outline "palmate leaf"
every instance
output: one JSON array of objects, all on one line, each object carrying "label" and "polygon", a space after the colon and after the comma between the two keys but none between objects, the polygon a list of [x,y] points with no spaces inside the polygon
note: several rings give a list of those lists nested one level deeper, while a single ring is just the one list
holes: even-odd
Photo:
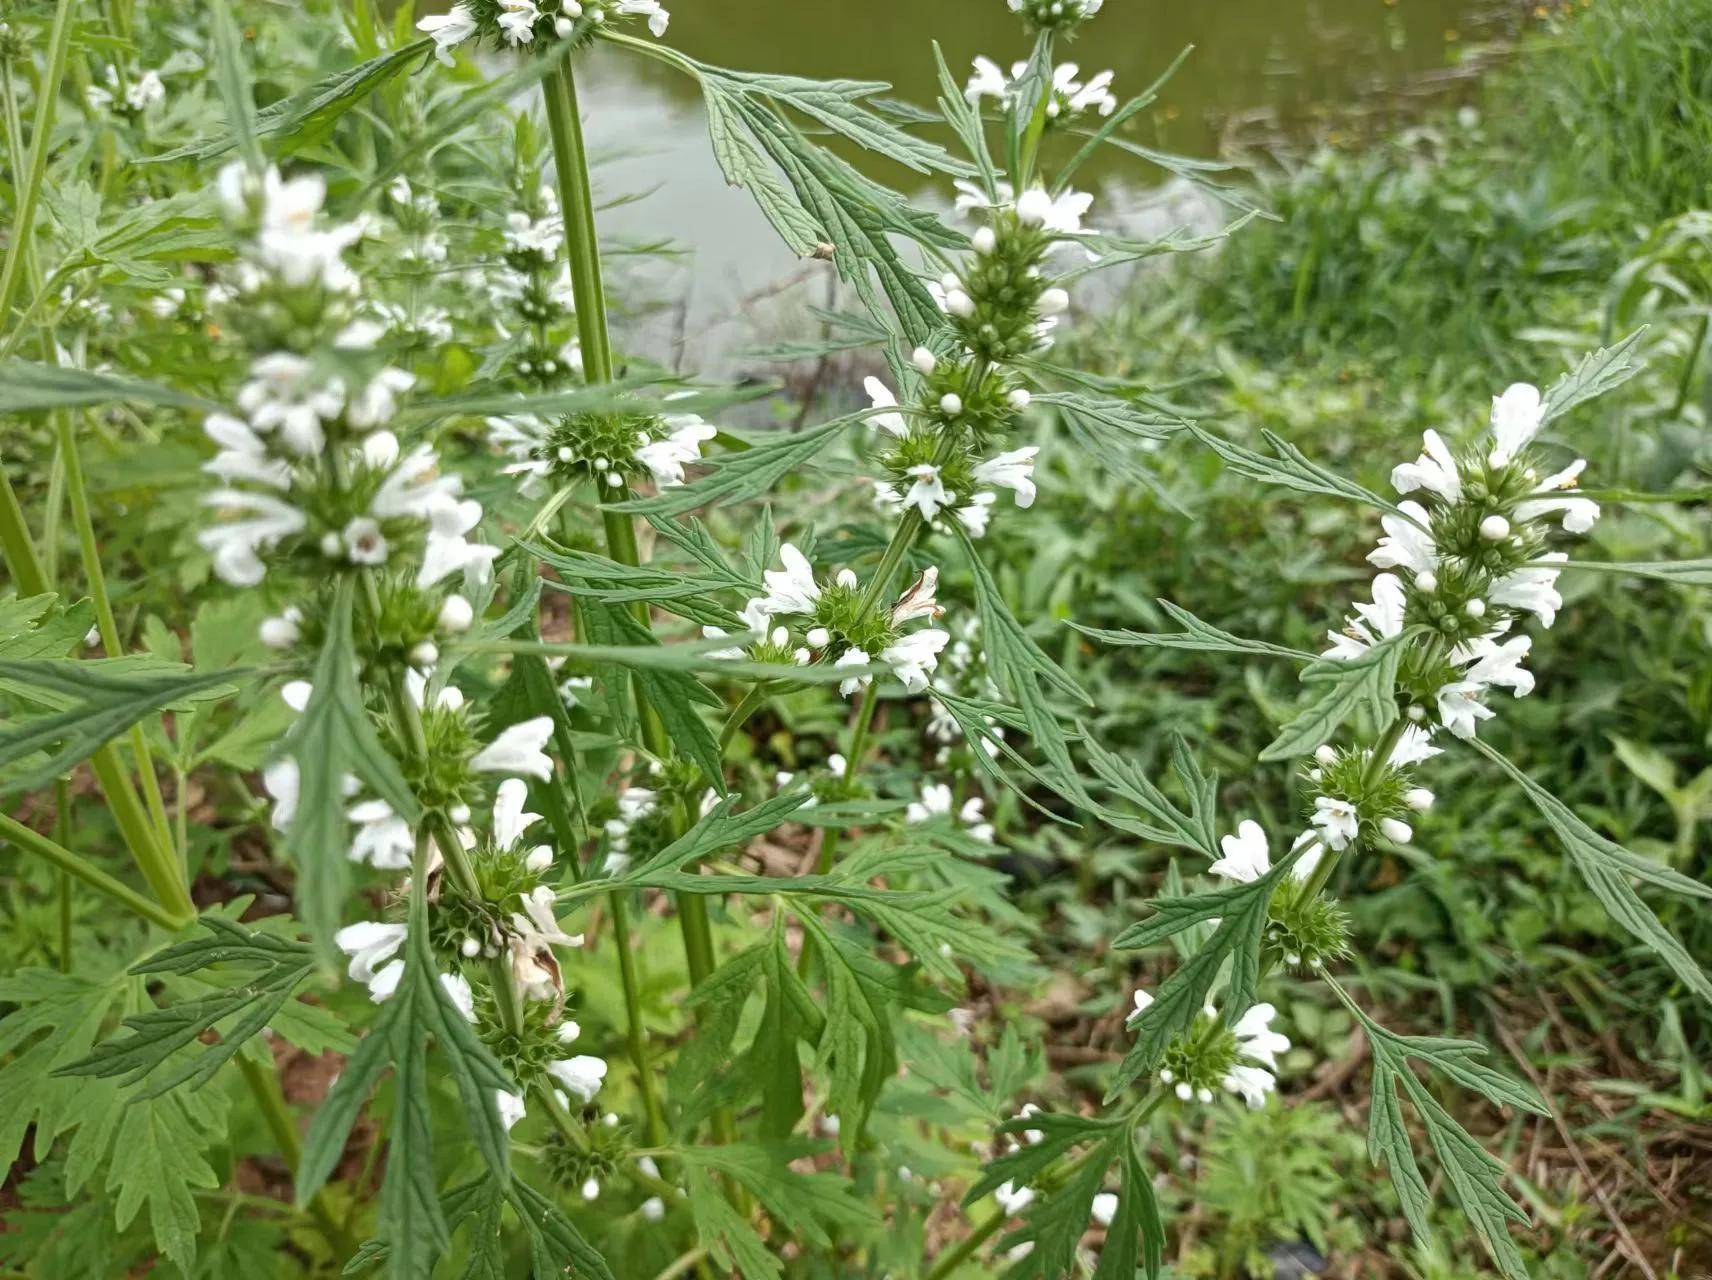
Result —
[{"label": "palmate leaf", "polygon": [[1335,992],[1365,1029],[1373,1056],[1372,1097],[1368,1143],[1371,1161],[1388,1166],[1406,1217],[1419,1242],[1430,1242],[1431,1193],[1415,1156],[1402,1111],[1399,1089],[1418,1115],[1454,1195],[1507,1280],[1525,1280],[1529,1273],[1507,1230],[1510,1222],[1527,1225],[1528,1217],[1501,1188],[1506,1165],[1485,1151],[1441,1106],[1409,1066],[1409,1058],[1417,1059],[1497,1104],[1515,1106],[1535,1114],[1548,1113],[1532,1089],[1476,1061],[1486,1048],[1474,1042],[1397,1035],[1378,1025],[1358,1007],[1340,984],[1333,983]]},{"label": "palmate leaf", "polygon": [[[389,1066],[394,1074],[394,1109],[381,1203],[382,1233],[390,1244],[391,1274],[400,1280],[428,1275],[435,1259],[450,1247],[449,1230],[436,1185],[429,1099],[436,1081],[449,1075],[457,1085],[471,1140],[494,1175],[509,1179],[509,1150],[506,1128],[497,1111],[496,1092],[515,1092],[515,1086],[453,1002],[442,982],[428,935],[425,878],[417,873],[412,880],[403,976],[311,1122],[297,1176],[298,1204],[307,1204],[335,1168],[363,1104]],[[428,1061],[430,1040],[437,1051],[433,1065]]]},{"label": "palmate leaf", "polygon": [[1521,787],[1552,828],[1579,874],[1611,918],[1662,960],[1683,983],[1703,999],[1712,1002],[1712,982],[1681,942],[1667,930],[1630,884],[1631,877],[1687,898],[1712,899],[1712,888],[1636,854],[1591,830],[1574,812],[1502,754],[1480,740],[1470,740],[1474,749],[1509,775]]},{"label": "palmate leaf", "polygon": [[816,1066],[827,1081],[827,1113],[840,1117],[840,1140],[848,1154],[854,1154],[869,1115],[885,1083],[895,1075],[898,1065],[891,1010],[899,1004],[895,969],[873,954],[866,938],[861,946],[833,931],[811,911],[797,915],[806,938],[812,937],[825,986],[825,1023],[817,1047]]},{"label": "palmate leaf", "polygon": [[693,1168],[686,1171],[684,1183],[699,1244],[726,1274],[734,1273],[746,1280],[775,1280],[783,1274],[783,1263],[767,1246],[747,1219],[735,1210],[706,1171]]},{"label": "palmate leaf", "polygon": [[[1180,736],[1172,739],[1173,767],[1185,791],[1190,807],[1187,813],[1176,806],[1135,764],[1106,749],[1084,730],[1083,742],[1097,774],[1120,796],[1139,806],[1161,825],[1124,822],[1124,827],[1157,842],[1185,846],[1216,860],[1221,856],[1217,832],[1217,777],[1204,775]],[[1114,821],[1109,812],[1103,820]]]},{"label": "palmate leaf", "polygon": [[1308,663],[1317,662],[1317,654],[1234,635],[1203,621],[1187,610],[1167,600],[1159,599],[1156,603],[1184,629],[1176,633],[1147,633],[1124,629],[1115,630],[1087,627],[1071,621],[1068,625],[1083,634],[1107,644],[1122,647],[1152,647],[1207,652],[1243,653],[1259,656],[1282,657]]},{"label": "palmate leaf", "polygon": [[0,661],[0,681],[16,683],[76,702],[68,710],[28,720],[0,732],[0,769],[59,743],[59,748],[25,776],[9,780],[13,789],[32,790],[49,784],[137,722],[173,704],[199,694],[207,694],[260,674],[252,670],[209,672],[159,671],[125,660],[127,665],[116,672],[102,662],[34,661]]},{"label": "palmate leaf", "polygon": [[420,810],[396,763],[388,755],[370,721],[356,676],[357,664],[352,636],[352,579],[341,577],[327,619],[325,639],[312,676],[313,693],[285,743],[286,754],[298,764],[299,799],[284,850],[300,874],[296,897],[306,923],[317,938],[327,945],[340,922],[350,882],[343,779],[355,773],[404,820],[414,823]]},{"label": "palmate leaf", "polygon": [[1201,443],[1212,450],[1238,475],[1305,493],[1329,496],[1366,505],[1416,523],[1413,519],[1388,500],[1312,461],[1293,445],[1269,430],[1263,430],[1261,434],[1276,456],[1268,456],[1217,436],[1192,423],[1187,428]]},{"label": "palmate leaf", "polygon": [[1303,850],[1292,849],[1266,873],[1252,882],[1186,898],[1160,900],[1155,917],[1125,931],[1125,948],[1139,948],[1184,931],[1196,923],[1217,918],[1218,923],[1209,939],[1160,986],[1153,1002],[1131,1023],[1136,1038],[1107,1093],[1106,1102],[1111,1103],[1134,1080],[1153,1069],[1176,1037],[1193,1026],[1228,960],[1229,974],[1219,1013],[1227,1025],[1234,1024],[1253,1003],[1259,974],[1260,953],[1272,895]]},{"label": "palmate leaf", "polygon": [[1328,741],[1341,725],[1359,711],[1365,710],[1375,731],[1384,730],[1397,716],[1396,693],[1397,671],[1408,632],[1381,640],[1353,659],[1321,658],[1305,669],[1299,678],[1313,690],[1323,690],[1318,697],[1281,728],[1278,737],[1259,754],[1260,761],[1273,761],[1307,754]]},{"label": "palmate leaf", "polygon": [[[313,949],[306,944],[252,930],[212,914],[197,921],[208,935],[177,943],[131,969],[132,975],[191,974],[216,966],[233,965],[260,970],[203,998],[183,1001],[126,1018],[122,1026],[132,1034],[102,1042],[90,1055],[57,1070],[63,1076],[122,1077],[122,1085],[137,1085],[169,1061],[172,1067],[131,1096],[150,1099],[187,1082],[199,1089],[255,1035],[279,1022],[279,1013],[317,966]],[[235,1017],[212,1044],[204,1042],[206,1034]],[[334,1048],[349,1049],[353,1041],[336,1034]],[[179,1052],[197,1044],[201,1051]]]},{"label": "palmate leaf", "polygon": [[773,1219],[815,1247],[831,1246],[829,1230],[862,1233],[880,1226],[879,1212],[867,1200],[853,1193],[853,1184],[837,1172],[798,1172],[793,1163],[818,1153],[819,1145],[801,1140],[764,1145],[738,1143],[678,1147],[673,1153],[687,1168],[718,1173],[747,1189]]}]

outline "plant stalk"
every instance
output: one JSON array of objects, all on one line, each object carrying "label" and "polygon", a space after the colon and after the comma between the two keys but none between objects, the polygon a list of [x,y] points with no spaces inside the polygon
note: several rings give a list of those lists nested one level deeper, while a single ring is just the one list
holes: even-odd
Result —
[{"label": "plant stalk", "polygon": [[9,316],[27,249],[33,235],[34,221],[43,183],[60,85],[65,73],[70,39],[73,0],[58,0],[49,37],[47,66],[38,92],[36,116],[32,124],[30,162],[22,193],[17,202],[11,239],[0,272],[0,321]]},{"label": "plant stalk", "polygon": [[172,931],[181,929],[195,918],[195,910],[188,906],[181,912],[175,912],[131,888],[75,853],[8,816],[0,812],[0,836],[25,851],[43,858],[64,873],[75,878],[162,928]]}]

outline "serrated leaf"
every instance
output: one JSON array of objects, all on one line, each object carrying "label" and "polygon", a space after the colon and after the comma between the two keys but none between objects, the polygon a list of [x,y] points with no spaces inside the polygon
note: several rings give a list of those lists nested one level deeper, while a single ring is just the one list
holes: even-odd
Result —
[{"label": "serrated leaf", "polygon": [[759,804],[741,812],[734,810],[738,797],[734,795],[720,802],[683,835],[620,877],[618,884],[638,887],[651,884],[658,873],[683,866],[773,830],[783,823],[813,797],[806,789],[776,794]]},{"label": "serrated leaf", "polygon": [[1183,845],[1216,861],[1221,855],[1217,832],[1217,778],[1203,775],[1180,737],[1173,739],[1174,767],[1184,787],[1191,808],[1185,814],[1133,763],[1109,751],[1084,729],[1083,740],[1091,765],[1109,787],[1156,819],[1160,825],[1132,824],[1135,831],[1159,843]]},{"label": "serrated leaf", "polygon": [[1635,561],[1568,561],[1561,564],[1561,568],[1641,577],[1686,586],[1712,586],[1712,558],[1695,560],[1639,562]]},{"label": "serrated leaf", "polygon": [[962,1204],[967,1209],[1008,1182],[1019,1188],[1030,1185],[1068,1152],[1084,1143],[1109,1140],[1114,1130],[1114,1122],[1064,1113],[1037,1111],[1025,1117],[1014,1117],[999,1125],[999,1133],[1039,1132],[1040,1140],[1023,1142],[987,1163],[978,1178],[963,1196]]},{"label": "serrated leaf", "polygon": [[1353,659],[1322,658],[1303,670],[1299,679],[1311,689],[1324,687],[1319,696],[1283,726],[1275,739],[1258,755],[1261,762],[1304,756],[1329,741],[1341,725],[1360,710],[1366,710],[1375,732],[1386,728],[1397,715],[1396,680],[1407,632],[1383,639]]},{"label": "serrated leaf", "polygon": [[1132,1130],[1124,1139],[1119,1163],[1121,1179],[1118,1210],[1109,1227],[1093,1280],[1134,1280],[1138,1262],[1137,1240],[1141,1246],[1139,1260],[1149,1280],[1157,1280],[1162,1268],[1164,1242],[1164,1226],[1149,1170],[1143,1163],[1138,1131]]},{"label": "serrated leaf", "polygon": [[1238,636],[1213,626],[1171,602],[1160,598],[1157,603],[1184,631],[1176,633],[1146,633],[1129,630],[1112,630],[1082,626],[1072,621],[1068,624],[1078,632],[1111,645],[1123,647],[1150,647],[1209,652],[1228,652],[1287,658],[1309,663],[1317,661],[1318,655],[1305,651]]},{"label": "serrated leaf", "polygon": [[263,167],[252,115],[254,101],[248,68],[243,59],[241,38],[232,14],[229,0],[213,0],[210,9],[211,64],[223,109],[232,131],[229,147],[236,147],[250,173],[258,175]]},{"label": "serrated leaf", "polygon": [[216,1188],[221,1182],[204,1157],[212,1138],[224,1131],[207,1096],[178,1093],[127,1100],[112,1146],[112,1157],[105,1188],[112,1197],[116,1224],[122,1231],[146,1207],[154,1239],[163,1256],[185,1265],[193,1259],[200,1219],[192,1191]]},{"label": "serrated leaf", "polygon": [[738,1143],[681,1147],[674,1152],[687,1168],[717,1172],[745,1187],[774,1219],[816,1247],[830,1247],[829,1229],[863,1232],[880,1226],[879,1212],[866,1200],[853,1194],[852,1182],[838,1173],[824,1171],[798,1172],[792,1163],[816,1152],[816,1144],[800,1141],[762,1145]]},{"label": "serrated leaf", "polygon": [[0,361],[0,413],[9,413],[99,406],[116,403],[152,404],[204,413],[217,410],[221,406],[191,394],[122,376],[17,360]]},{"label": "serrated leaf", "polygon": [[27,775],[10,781],[13,789],[33,790],[47,785],[142,719],[186,698],[252,677],[256,671],[201,672],[151,671],[133,666],[115,672],[104,663],[43,660],[26,662],[0,661],[0,681],[15,681],[45,692],[77,701],[69,710],[27,720],[0,732],[0,769],[59,743],[59,749]]},{"label": "serrated leaf", "polygon": [[614,1280],[604,1259],[582,1236],[571,1221],[556,1204],[527,1184],[515,1178],[510,1181],[510,1201],[530,1236],[532,1259],[536,1276],[564,1276],[582,1280]]},{"label": "serrated leaf", "polygon": [[1542,398],[1542,421],[1548,422],[1562,415],[1583,402],[1604,394],[1627,381],[1641,370],[1641,363],[1631,358],[1635,347],[1647,328],[1643,325],[1609,347],[1598,349],[1584,356],[1573,370],[1564,374],[1549,387]]},{"label": "serrated leaf", "polygon": [[1262,431],[1263,437],[1276,456],[1270,457],[1217,436],[1192,423],[1187,428],[1199,441],[1218,455],[1233,472],[1244,477],[1306,493],[1332,497],[1360,503],[1415,522],[1394,504],[1369,490],[1311,461],[1297,448],[1270,431]]},{"label": "serrated leaf", "polygon": [[325,639],[313,673],[311,697],[285,743],[286,752],[298,765],[299,799],[284,850],[299,872],[297,898],[304,919],[316,937],[327,943],[341,922],[350,878],[343,780],[350,773],[360,777],[407,822],[415,822],[420,810],[396,763],[387,754],[369,718],[356,676],[357,663],[352,636],[352,582],[348,577],[340,579],[327,620]]},{"label": "serrated leaf", "polygon": [[1712,982],[1680,941],[1666,929],[1629,883],[1630,876],[1688,898],[1712,899],[1712,889],[1665,866],[1644,858],[1599,835],[1579,819],[1574,812],[1503,755],[1480,740],[1470,740],[1474,749],[1506,772],[1522,788],[1556,834],[1574,866],[1612,920],[1659,957],[1682,982],[1702,998],[1712,1003]]},{"label": "serrated leaf", "polygon": [[745,1280],[775,1280],[783,1274],[783,1264],[769,1249],[746,1219],[734,1210],[705,1171],[693,1168],[686,1172],[684,1183],[699,1243],[722,1269],[735,1272]]},{"label": "serrated leaf", "polygon": [[723,505],[745,501],[768,494],[785,475],[803,468],[848,427],[864,419],[865,413],[842,416],[818,427],[758,444],[742,452],[714,459],[707,474],[686,485],[664,489],[654,496],[616,504],[606,509],[655,517],[678,516],[705,505]]}]

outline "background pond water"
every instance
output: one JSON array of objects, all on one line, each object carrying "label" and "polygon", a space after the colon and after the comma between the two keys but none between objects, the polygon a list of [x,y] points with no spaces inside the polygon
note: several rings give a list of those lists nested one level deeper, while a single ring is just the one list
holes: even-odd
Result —
[{"label": "background pond water", "polygon": [[[1464,51],[1505,32],[1519,10],[1487,0],[1214,0],[1193,4],[1164,0],[1108,0],[1103,13],[1063,55],[1088,73],[1111,68],[1120,100],[1150,83],[1187,45],[1195,48],[1150,112],[1126,126],[1135,140],[1196,156],[1219,155],[1232,124],[1262,120],[1286,129],[1325,113],[1363,104],[1389,114],[1410,108],[1402,88],[1436,80],[1461,60]],[[693,82],[656,62],[607,53],[588,70],[583,96],[605,195],[647,193],[603,219],[603,235],[619,242],[694,245],[694,258],[663,287],[664,296],[685,301],[676,323],[702,359],[725,345],[718,335],[751,319],[755,298],[801,270],[743,194],[727,187],[708,151],[705,117]],[[896,96],[931,106],[937,84],[929,41],[937,39],[960,82],[976,53],[1007,63],[1026,55],[1026,41],[1002,0],[680,0],[674,3],[670,42],[706,62],[745,69],[887,81]],[[1084,178],[1099,189],[1157,182],[1161,174],[1113,152]],[[908,190],[920,186],[919,176],[882,163],[875,174]],[[658,334],[644,345],[661,354]]]}]

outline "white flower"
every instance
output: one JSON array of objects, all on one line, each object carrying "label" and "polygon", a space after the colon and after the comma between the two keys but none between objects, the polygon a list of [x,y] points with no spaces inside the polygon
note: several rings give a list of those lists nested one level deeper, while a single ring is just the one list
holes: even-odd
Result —
[{"label": "white flower", "polygon": [[779,548],[783,571],[767,570],[763,575],[768,594],[763,600],[767,614],[813,614],[822,593],[815,579],[812,567],[799,550],[792,543],[785,543]]},{"label": "white flower", "polygon": [[203,465],[202,469],[228,483],[245,480],[282,490],[290,488],[292,476],[290,463],[269,456],[263,440],[242,420],[226,414],[214,413],[204,419],[204,432],[221,448],[215,457]]},{"label": "white flower", "polygon": [[540,716],[508,727],[471,760],[471,767],[478,771],[530,776],[545,781],[553,776],[553,762],[542,750],[554,731],[550,716]]},{"label": "white flower", "polygon": [[270,820],[276,830],[285,830],[290,824],[297,808],[300,791],[300,771],[297,761],[290,757],[283,757],[268,764],[263,771],[263,786],[274,802]]},{"label": "white flower", "polygon": [[397,396],[413,387],[416,380],[412,374],[389,366],[380,370],[351,401],[347,410],[347,421],[355,429],[364,430],[383,425],[391,420],[397,409]]},{"label": "white flower", "polygon": [[465,1021],[473,1024],[476,1020],[473,992],[467,979],[460,974],[442,973],[439,978],[442,987],[448,998]]},{"label": "white flower", "polygon": [[1381,573],[1375,577],[1372,586],[1373,602],[1369,604],[1356,603],[1356,617],[1346,618],[1343,632],[1327,633],[1331,643],[1324,656],[1347,660],[1357,657],[1382,640],[1399,634],[1403,627],[1406,599],[1401,580],[1391,573]]},{"label": "white flower", "polygon": [[344,410],[344,385],[337,379],[320,375],[307,358],[286,352],[273,352],[251,363],[250,377],[237,392],[237,403],[258,433],[277,431],[286,448],[304,457],[320,454],[325,444],[324,422],[333,420]]},{"label": "white flower", "polygon": [[1016,506],[1026,509],[1033,504],[1038,491],[1032,478],[1039,446],[1026,447],[1002,453],[977,465],[973,472],[975,479],[986,484],[1014,490],[1016,494]]},{"label": "white flower", "polygon": [[1507,466],[1532,440],[1544,423],[1544,405],[1539,390],[1530,383],[1514,383],[1501,395],[1493,398],[1491,413],[1493,444],[1488,460],[1493,467]]},{"label": "white flower", "polygon": [[657,1196],[651,1196],[641,1204],[640,1211],[644,1219],[649,1222],[659,1222],[665,1217],[665,1206],[663,1200]]},{"label": "white flower", "polygon": [[586,1104],[599,1092],[607,1071],[607,1063],[600,1058],[588,1055],[579,1055],[571,1058],[556,1061],[548,1065],[547,1072],[571,1094]]},{"label": "white flower", "polygon": [[1231,1029],[1238,1041],[1240,1052],[1249,1058],[1273,1071],[1278,1070],[1277,1055],[1290,1049],[1290,1040],[1283,1035],[1272,1031],[1270,1025],[1277,1011],[1270,1003],[1260,1003],[1250,1007]]},{"label": "white flower", "polygon": [[409,823],[398,817],[384,800],[370,800],[352,807],[347,814],[348,819],[357,826],[348,854],[349,860],[367,863],[379,869],[400,870],[410,867],[414,851],[414,833]]},{"label": "white flower", "polygon": [[972,496],[967,505],[957,508],[954,513],[955,517],[973,540],[984,537],[997,496],[989,492],[979,492]]},{"label": "white flower", "polygon": [[230,513],[241,513],[245,518],[226,520],[202,531],[198,536],[198,543],[213,556],[214,573],[232,586],[254,586],[265,576],[265,568],[257,553],[271,548],[283,539],[303,531],[307,518],[296,508],[275,497],[236,489],[220,489],[207,495],[205,503]]},{"label": "white flower", "polygon": [[378,522],[370,516],[352,517],[340,534],[346,555],[352,563],[374,566],[384,564],[388,558],[389,546]]},{"label": "white flower", "polygon": [[1496,714],[1479,700],[1487,688],[1495,686],[1508,687],[1516,697],[1526,696],[1534,688],[1534,676],[1520,665],[1532,644],[1528,636],[1513,637],[1500,645],[1489,635],[1452,651],[1451,661],[1466,666],[1463,679],[1441,687],[1437,694],[1440,719],[1453,734],[1464,739],[1473,739],[1478,721],[1491,718]]},{"label": "white flower", "polygon": [[945,612],[937,603],[936,594],[938,579],[938,568],[929,566],[892,606],[891,619],[894,626],[901,626],[907,622],[919,618],[937,618]]},{"label": "white flower", "polygon": [[[871,661],[870,656],[861,649],[852,647],[839,657],[834,664],[835,668],[840,668],[869,665]],[[839,685],[840,696],[848,697],[871,684],[873,677],[869,675],[860,675],[842,680]]]},{"label": "white flower", "polygon": [[1346,800],[1321,795],[1315,799],[1315,811],[1311,819],[1312,825],[1318,828],[1323,842],[1333,850],[1341,850],[1357,837],[1359,829],[1359,815],[1355,806]]},{"label": "white flower", "polygon": [[1423,452],[1416,462],[1400,464],[1393,469],[1391,480],[1395,489],[1402,494],[1424,488],[1453,504],[1460,500],[1462,491],[1460,475],[1453,455],[1436,432],[1429,429],[1423,433]]},{"label": "white flower", "polygon": [[[899,403],[891,390],[877,377],[870,376],[864,379],[863,385],[873,407],[882,410],[895,410]],[[873,425],[901,439],[909,434],[909,425],[901,413],[890,411],[873,414],[868,420]]]},{"label": "white flower", "polygon": [[555,916],[556,896],[551,886],[538,885],[528,894],[522,896],[523,914],[514,913],[512,917],[513,926],[523,935],[524,940],[538,950],[543,946],[582,946],[583,935],[569,935],[564,933]]},{"label": "white flower", "polygon": [[539,815],[523,811],[527,800],[527,785],[522,779],[508,778],[501,783],[497,791],[492,813],[492,836],[494,844],[501,849],[511,849],[515,847],[525,831],[539,820]]},{"label": "white flower", "polygon": [[1436,566],[1436,547],[1430,532],[1430,516],[1424,507],[1412,500],[1405,500],[1398,507],[1415,521],[1387,514],[1380,518],[1385,533],[1378,545],[1367,557],[1369,562],[1381,568],[1406,568],[1416,575],[1433,574]]},{"label": "white flower", "polygon": [[[977,210],[1006,207],[1014,203],[1014,191],[1010,184],[1001,180],[995,183],[994,196],[989,198],[985,189],[966,179],[954,179],[954,186],[958,194],[955,199],[955,210],[963,215]],[[944,281],[940,280],[941,292],[944,292]]]},{"label": "white flower", "polygon": [[1101,1192],[1095,1195],[1091,1203],[1091,1212],[1093,1220],[1102,1227],[1110,1227],[1116,1216],[1119,1206],[1119,1198],[1115,1193]]},{"label": "white flower", "polygon": [[938,817],[948,816],[951,812],[953,799],[950,787],[945,784],[928,784],[922,788],[921,799],[909,803],[906,812],[906,821],[913,824],[926,822]]},{"label": "white flower", "polygon": [[1300,849],[1304,850],[1292,865],[1291,876],[1294,881],[1303,882],[1310,878],[1326,852],[1325,845],[1318,832],[1311,828],[1300,833],[1291,846],[1292,852]]},{"label": "white flower", "polygon": [[417,24],[417,29],[432,37],[436,46],[436,58],[445,65],[450,66],[455,62],[451,50],[475,33],[477,26],[474,14],[466,4],[459,3],[444,15],[431,15],[420,20]]},{"label": "white flower", "polygon": [[506,40],[513,45],[532,42],[534,38],[534,27],[541,15],[532,0],[499,0],[500,7],[497,22]]},{"label": "white flower", "polygon": [[1535,496],[1520,502],[1514,511],[1518,521],[1529,521],[1561,511],[1561,527],[1567,532],[1581,534],[1590,531],[1600,514],[1600,507],[1594,500],[1564,491],[1574,490],[1586,461],[1579,459],[1568,467],[1546,478],[1534,491]]},{"label": "white flower", "polygon": [[1251,883],[1270,870],[1269,842],[1264,829],[1254,820],[1242,820],[1235,833],[1221,838],[1221,848],[1224,855],[1208,868],[1210,874],[1241,883]]},{"label": "white flower", "polygon": [[407,933],[406,925],[370,921],[350,925],[339,930],[334,937],[335,944],[350,957],[348,975],[352,980],[368,985],[373,1000],[378,1003],[392,994],[402,973],[403,961],[391,959],[404,943]]},{"label": "white flower", "polygon": [[133,111],[143,111],[164,101],[166,96],[165,87],[158,72],[149,69],[133,80],[126,91],[126,102]]},{"label": "white flower", "polygon": [[972,106],[984,97],[991,97],[1003,103],[1010,93],[1010,82],[1002,69],[993,61],[983,56],[973,58],[974,75],[970,77],[965,87],[964,96]]},{"label": "white flower", "polygon": [[1007,1217],[1015,1216],[1023,1211],[1034,1199],[1034,1192],[1026,1187],[1017,1188],[1012,1182],[1008,1181],[999,1186],[994,1193],[994,1198]]},{"label": "white flower", "polygon": [[928,673],[936,668],[939,654],[950,639],[949,633],[929,627],[902,637],[881,651],[880,659],[890,667],[909,692],[920,693],[928,687]]},{"label": "white flower", "polygon": [[1018,197],[1015,207],[1017,219],[1026,225],[1036,226],[1046,231],[1067,235],[1077,234],[1083,232],[1082,217],[1091,206],[1093,199],[1091,194],[1067,190],[1055,197],[1040,188],[1033,188]]},{"label": "white flower", "polygon": [[670,17],[669,12],[661,6],[660,0],[618,0],[616,11],[621,14],[629,16],[647,16],[649,29],[656,38],[663,37],[667,30]]},{"label": "white flower", "polygon": [[911,486],[904,496],[902,501],[904,508],[916,508],[925,522],[932,524],[940,509],[951,507],[957,495],[944,488],[939,467],[929,462],[908,468],[907,474],[914,478]]},{"label": "white flower", "polygon": [[462,572],[468,580],[485,581],[500,550],[497,546],[471,541],[465,536],[478,525],[482,517],[481,505],[473,500],[437,502],[429,517],[429,527],[417,580],[418,586],[431,586],[453,573]]},{"label": "white flower", "polygon": [[1567,562],[1567,553],[1547,553],[1533,564],[1526,565],[1495,581],[1488,594],[1492,603],[1536,615],[1543,627],[1550,628],[1563,602],[1554,585],[1561,571],[1548,566]]},{"label": "white flower", "polygon": [[1054,74],[1054,90],[1063,96],[1068,110],[1073,114],[1079,114],[1090,109],[1096,110],[1100,116],[1110,116],[1118,105],[1118,98],[1109,90],[1115,75],[1110,69],[1093,75],[1085,84],[1075,81],[1079,71],[1077,64],[1065,63],[1056,68]]},{"label": "white flower", "polygon": [[700,457],[701,444],[717,436],[717,430],[696,415],[672,415],[663,420],[671,430],[666,437],[643,444],[633,452],[634,459],[649,469],[659,487],[673,487],[684,483],[684,464],[697,461]]},{"label": "white flower", "polygon": [[1418,725],[1411,724],[1404,729],[1388,760],[1389,767],[1397,768],[1419,763],[1442,753],[1442,749],[1431,745],[1431,731]]},{"label": "white flower", "polygon": [[503,1090],[496,1090],[495,1095],[497,1111],[508,1133],[526,1115],[526,1109],[523,1097]]},{"label": "white flower", "polygon": [[1387,817],[1380,820],[1379,826],[1383,835],[1388,839],[1398,844],[1407,844],[1412,840],[1413,832],[1411,825],[1392,817]]}]

